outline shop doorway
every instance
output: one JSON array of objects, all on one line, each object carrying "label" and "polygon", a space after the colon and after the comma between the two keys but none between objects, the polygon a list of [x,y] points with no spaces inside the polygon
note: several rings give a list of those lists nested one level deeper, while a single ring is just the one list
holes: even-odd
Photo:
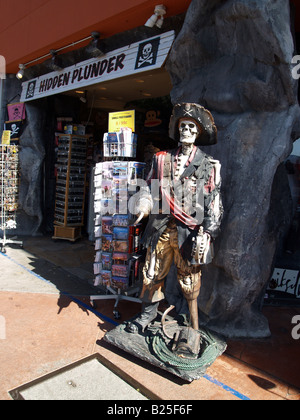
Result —
[{"label": "shop doorway", "polygon": [[108,121],[109,113],[118,111],[135,110],[135,123],[137,138],[137,152],[134,160],[146,163],[146,171],[149,170],[153,154],[163,149],[175,147],[168,135],[168,127],[172,109],[172,104],[170,98],[170,93],[172,86],[169,74],[165,69],[161,69],[150,71],[90,86],[84,89],[78,89],[54,96],[48,100],[52,101],[53,141],[47,148],[44,173],[44,213],[45,217],[43,228],[45,234],[51,235],[54,228],[55,214],[55,202],[57,183],[57,153],[59,136],[64,133],[82,133],[88,136],[86,189],[85,195],[83,234],[93,241],[93,182],[92,177],[94,165],[106,159],[103,155],[103,139],[104,133],[108,132]]}]

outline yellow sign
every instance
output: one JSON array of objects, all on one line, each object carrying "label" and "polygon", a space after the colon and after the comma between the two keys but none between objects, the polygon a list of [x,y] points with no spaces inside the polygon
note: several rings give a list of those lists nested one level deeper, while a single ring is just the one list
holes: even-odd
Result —
[{"label": "yellow sign", "polygon": [[4,130],[2,136],[2,144],[5,145],[10,145],[10,143],[11,131],[9,130]]},{"label": "yellow sign", "polygon": [[129,111],[123,111],[119,112],[109,113],[109,132],[119,132],[121,128],[131,128],[133,133],[134,131],[135,133],[135,113],[134,109]]}]

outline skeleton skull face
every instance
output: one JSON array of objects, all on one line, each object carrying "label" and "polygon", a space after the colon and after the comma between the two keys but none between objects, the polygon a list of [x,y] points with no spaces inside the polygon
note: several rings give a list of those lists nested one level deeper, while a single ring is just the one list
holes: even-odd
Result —
[{"label": "skeleton skull face", "polygon": [[149,58],[150,58],[152,51],[152,45],[153,44],[149,43],[144,46],[142,56],[143,54],[143,59],[145,60]]},{"label": "skeleton skull face", "polygon": [[200,131],[197,125],[193,121],[189,120],[181,120],[179,124],[180,139],[180,143],[194,144]]}]

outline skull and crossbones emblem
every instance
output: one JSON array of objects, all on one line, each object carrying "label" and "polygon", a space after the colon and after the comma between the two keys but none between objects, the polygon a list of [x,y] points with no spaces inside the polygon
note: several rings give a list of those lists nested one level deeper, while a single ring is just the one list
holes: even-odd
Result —
[{"label": "skull and crossbones emblem", "polygon": [[153,45],[150,43],[149,43],[144,46],[141,57],[139,59],[138,63],[138,67],[140,67],[145,64],[147,64],[152,65],[153,63],[154,54],[153,53]]},{"label": "skull and crossbones emblem", "polygon": [[19,131],[19,126],[18,128],[16,124],[12,124],[11,127],[11,136],[16,135],[17,135]]}]

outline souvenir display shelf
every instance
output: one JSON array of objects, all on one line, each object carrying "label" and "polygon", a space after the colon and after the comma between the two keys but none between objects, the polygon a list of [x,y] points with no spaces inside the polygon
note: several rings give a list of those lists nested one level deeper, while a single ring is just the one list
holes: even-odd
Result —
[{"label": "souvenir display shelf", "polygon": [[128,202],[133,194],[137,193],[138,178],[143,178],[145,167],[145,163],[114,160],[98,163],[94,169],[94,202],[95,224],[95,260],[94,264],[95,286],[106,290],[106,295],[100,295],[90,296],[91,303],[97,300],[116,299],[113,313],[116,319],[121,318],[117,308],[119,300],[127,300],[140,303],[140,299],[132,296],[137,294],[140,288],[141,257],[140,252],[141,225],[136,226],[132,223],[136,220],[136,215],[131,215],[128,210]]},{"label": "souvenir display shelf", "polygon": [[86,164],[87,144],[89,136],[85,136],[66,134],[60,134],[58,144],[57,169],[56,200],[55,205],[55,211],[54,234],[53,239],[65,239],[73,242],[81,237],[81,228],[84,223],[84,210],[85,200],[86,178]]},{"label": "souvenir display shelf", "polygon": [[1,213],[0,228],[3,233],[3,238],[0,239],[1,249],[4,253],[6,244],[16,244],[22,246],[23,242],[12,239],[8,239],[7,236],[6,231],[16,229],[17,225],[16,216],[16,212],[18,208],[19,175],[19,147],[16,145],[2,145],[0,147],[1,154],[0,159],[1,179],[0,177],[1,187]]}]

